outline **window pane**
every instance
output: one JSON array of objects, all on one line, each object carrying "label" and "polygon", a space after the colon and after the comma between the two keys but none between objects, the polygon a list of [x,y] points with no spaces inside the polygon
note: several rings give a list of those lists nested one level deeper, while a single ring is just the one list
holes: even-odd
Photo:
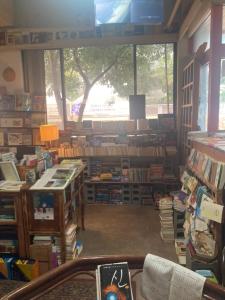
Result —
[{"label": "window pane", "polygon": [[207,42],[207,46],[206,50],[210,48],[210,38],[211,20],[211,16],[209,16],[201,25],[195,33],[193,37],[193,51],[195,52],[198,50],[199,46],[206,42]]},{"label": "window pane", "polygon": [[220,91],[220,100],[219,117],[219,129],[221,130],[225,130],[225,59],[221,60],[221,74]]},{"label": "window pane", "polygon": [[126,45],[121,46],[105,47],[90,47],[74,49],[64,49],[64,67],[66,96],[67,118],[70,121],[79,121],[87,119],[96,120],[125,120],[129,119],[129,95],[133,93],[133,69],[132,46]]},{"label": "window pane", "polygon": [[45,82],[47,99],[47,119],[49,124],[55,124],[61,129],[63,129],[63,107],[61,97],[62,97],[61,78],[60,63],[60,59],[59,50],[46,50],[45,53]]},{"label": "window pane", "polygon": [[223,6],[223,20],[222,27],[223,25],[222,30],[222,43],[225,44],[225,6]]},{"label": "window pane", "polygon": [[202,66],[201,65],[200,72],[199,93],[199,99],[198,118],[198,124],[199,130],[203,131],[207,131],[208,119],[208,89],[209,69],[209,65],[207,64]]},{"label": "window pane", "polygon": [[169,113],[173,113],[173,44],[162,44],[160,45],[141,45],[137,46],[137,84],[138,94],[146,94],[146,118],[156,118],[158,114]]}]

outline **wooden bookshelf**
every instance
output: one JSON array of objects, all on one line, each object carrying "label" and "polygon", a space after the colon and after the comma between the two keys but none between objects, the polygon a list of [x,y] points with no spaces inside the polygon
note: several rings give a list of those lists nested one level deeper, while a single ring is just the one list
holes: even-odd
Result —
[{"label": "wooden bookshelf", "polygon": [[[1,247],[0,253],[2,252],[6,254],[12,254],[18,255],[25,258],[27,254],[26,250],[25,235],[24,212],[23,208],[24,208],[25,191],[22,190],[18,192],[14,192],[0,191],[0,249]],[[2,245],[1,243],[4,239],[15,245],[14,249],[4,251],[4,247],[5,241]]]},{"label": "wooden bookshelf", "polygon": [[[85,141],[85,147],[77,143],[77,135],[71,145],[62,145],[58,150],[59,160],[79,158],[86,164],[85,175],[85,197],[88,203],[107,203],[107,201],[98,201],[98,196],[102,193],[97,191],[103,186],[109,189],[110,197],[110,202],[114,202],[114,198],[113,194],[115,194],[115,203],[136,204],[144,204],[143,200],[147,195],[142,196],[142,191],[149,186],[149,191],[148,195],[150,199],[157,188],[165,192],[179,186],[177,159],[176,130],[169,131],[165,130],[134,130],[133,132],[124,136],[120,139],[120,134],[109,135],[108,133],[102,134],[90,133],[90,136],[82,136],[78,141]],[[112,178],[103,179],[99,177],[105,173],[110,173]],[[92,146],[96,140],[101,143],[97,146]],[[95,176],[100,178],[96,180]]]},{"label": "wooden bookshelf", "polygon": [[[225,168],[225,152],[220,150],[216,148],[216,138],[215,140],[215,144],[206,143],[207,139],[203,140],[197,138],[191,141],[192,147],[195,151],[193,157],[190,155],[187,164],[186,169],[190,175],[195,177],[198,181],[198,186],[206,187],[206,192],[213,201],[214,203],[224,206],[224,196],[225,198],[224,189],[224,184],[220,185],[220,180],[223,180],[221,175],[220,176],[217,183],[216,178],[217,175],[212,169],[212,161],[218,169],[220,173],[218,174],[222,174],[221,168],[218,167],[222,164]],[[216,244],[215,253],[215,257],[207,257],[199,255],[192,254],[187,260],[191,263],[191,260],[196,261],[200,261],[205,262],[205,266],[207,269],[207,263],[215,261],[219,270],[219,264],[221,263],[222,255],[222,250],[224,246],[224,232],[225,212],[223,207],[222,219],[220,224],[219,223],[209,219],[208,230],[212,235]],[[200,162],[201,157],[205,161],[210,161],[209,166],[210,166],[207,170],[207,162],[206,166]],[[220,277],[221,274],[216,274]],[[190,256],[190,250],[188,253]],[[198,199],[197,196],[196,194],[196,199]]]},{"label": "wooden bookshelf", "polygon": [[26,94],[20,95],[2,95],[0,98],[0,152],[3,147],[32,146],[41,145],[39,130],[39,126],[47,123],[47,117],[46,102],[45,96],[37,96]]},{"label": "wooden bookshelf", "polygon": [[[55,244],[58,254],[58,262],[63,263],[67,260],[66,239],[66,233],[69,226],[73,224],[77,225],[77,229],[81,228],[84,229],[84,198],[83,194],[84,176],[84,166],[79,166],[78,170],[75,173],[64,189],[54,190],[54,188],[42,189],[41,188],[29,190],[26,202],[27,228],[27,244],[28,254],[30,257],[30,247],[33,243],[35,236],[51,237]],[[36,201],[45,201],[46,198],[46,202],[52,203],[51,210],[45,218],[38,216],[38,209],[36,209]]]}]

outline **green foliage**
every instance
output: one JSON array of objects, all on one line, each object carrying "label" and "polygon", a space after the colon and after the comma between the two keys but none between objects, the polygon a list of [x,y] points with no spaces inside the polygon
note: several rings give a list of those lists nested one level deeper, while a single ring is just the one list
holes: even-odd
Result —
[{"label": "green foliage", "polygon": [[[98,84],[106,85],[114,87],[119,96],[124,97],[134,93],[133,62],[133,45],[117,45],[109,47],[82,47],[75,50],[83,73],[91,84],[99,77]],[[155,45],[138,45],[136,58],[137,60],[137,80],[138,94],[147,94],[147,102],[152,103],[167,103],[167,90],[165,68],[165,45],[159,44]],[[87,85],[75,60],[73,53],[74,49],[64,49],[64,68],[66,91],[66,96],[68,100],[73,101],[84,94],[84,89]],[[172,102],[173,80],[173,45],[169,44],[167,47],[167,54],[168,74],[167,73],[169,100]],[[50,95],[53,91],[53,87],[51,83],[51,75],[52,70],[49,66],[49,56],[45,55],[47,90]],[[55,72],[58,72],[59,64],[59,58],[55,55]],[[107,69],[112,64],[112,68],[101,77],[99,75]]]},{"label": "green foliage", "polygon": [[[83,71],[86,75],[91,83],[95,80],[96,77],[115,61],[115,58],[118,57],[114,65],[97,83],[114,87],[115,91],[122,97],[126,97],[131,94],[133,94],[134,89],[133,68],[133,47],[130,45],[117,46],[110,47],[95,47],[77,48],[77,54]],[[137,59],[138,93],[150,95],[154,94],[157,90],[162,91],[160,94],[161,98],[157,97],[150,102],[161,103],[166,103],[167,98],[166,93],[165,66],[165,60],[164,45],[145,45],[143,46],[137,46]],[[65,75],[67,98],[74,101],[79,96],[83,95],[84,82],[76,65],[74,62],[73,49],[64,49],[65,69]],[[167,48],[169,94],[171,103],[172,101],[173,71],[173,46],[168,44]]]},{"label": "green foliage", "polygon": [[221,78],[220,93],[220,102],[225,103],[225,76]]}]

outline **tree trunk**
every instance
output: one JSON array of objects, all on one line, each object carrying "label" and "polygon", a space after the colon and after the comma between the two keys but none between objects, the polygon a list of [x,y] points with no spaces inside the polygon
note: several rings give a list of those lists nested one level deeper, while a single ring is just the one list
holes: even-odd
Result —
[{"label": "tree trunk", "polygon": [[86,105],[89,95],[90,91],[92,86],[86,86],[84,92],[83,100],[82,101],[79,109],[78,122],[82,122],[84,112]]},{"label": "tree trunk", "polygon": [[165,56],[164,54],[165,60],[165,75],[166,85],[166,89],[167,105],[167,113],[171,112],[170,111],[169,104],[170,101],[169,96],[169,90],[168,75],[168,67],[167,52],[167,44],[165,44],[164,47],[164,52]]},{"label": "tree trunk", "polygon": [[52,83],[53,91],[55,98],[59,115],[61,119],[62,118],[63,120],[63,108],[61,94],[61,83],[58,77],[57,66],[57,59],[58,59],[54,52],[55,51],[49,51],[49,60],[51,71],[52,79]]}]

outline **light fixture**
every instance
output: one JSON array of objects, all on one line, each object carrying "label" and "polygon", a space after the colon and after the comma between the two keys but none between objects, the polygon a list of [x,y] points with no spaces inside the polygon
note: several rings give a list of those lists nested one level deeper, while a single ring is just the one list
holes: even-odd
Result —
[{"label": "light fixture", "polygon": [[45,125],[40,125],[40,138],[42,142],[46,142],[50,144],[51,146],[51,142],[59,139],[59,130],[57,126],[52,124],[49,124]]}]

